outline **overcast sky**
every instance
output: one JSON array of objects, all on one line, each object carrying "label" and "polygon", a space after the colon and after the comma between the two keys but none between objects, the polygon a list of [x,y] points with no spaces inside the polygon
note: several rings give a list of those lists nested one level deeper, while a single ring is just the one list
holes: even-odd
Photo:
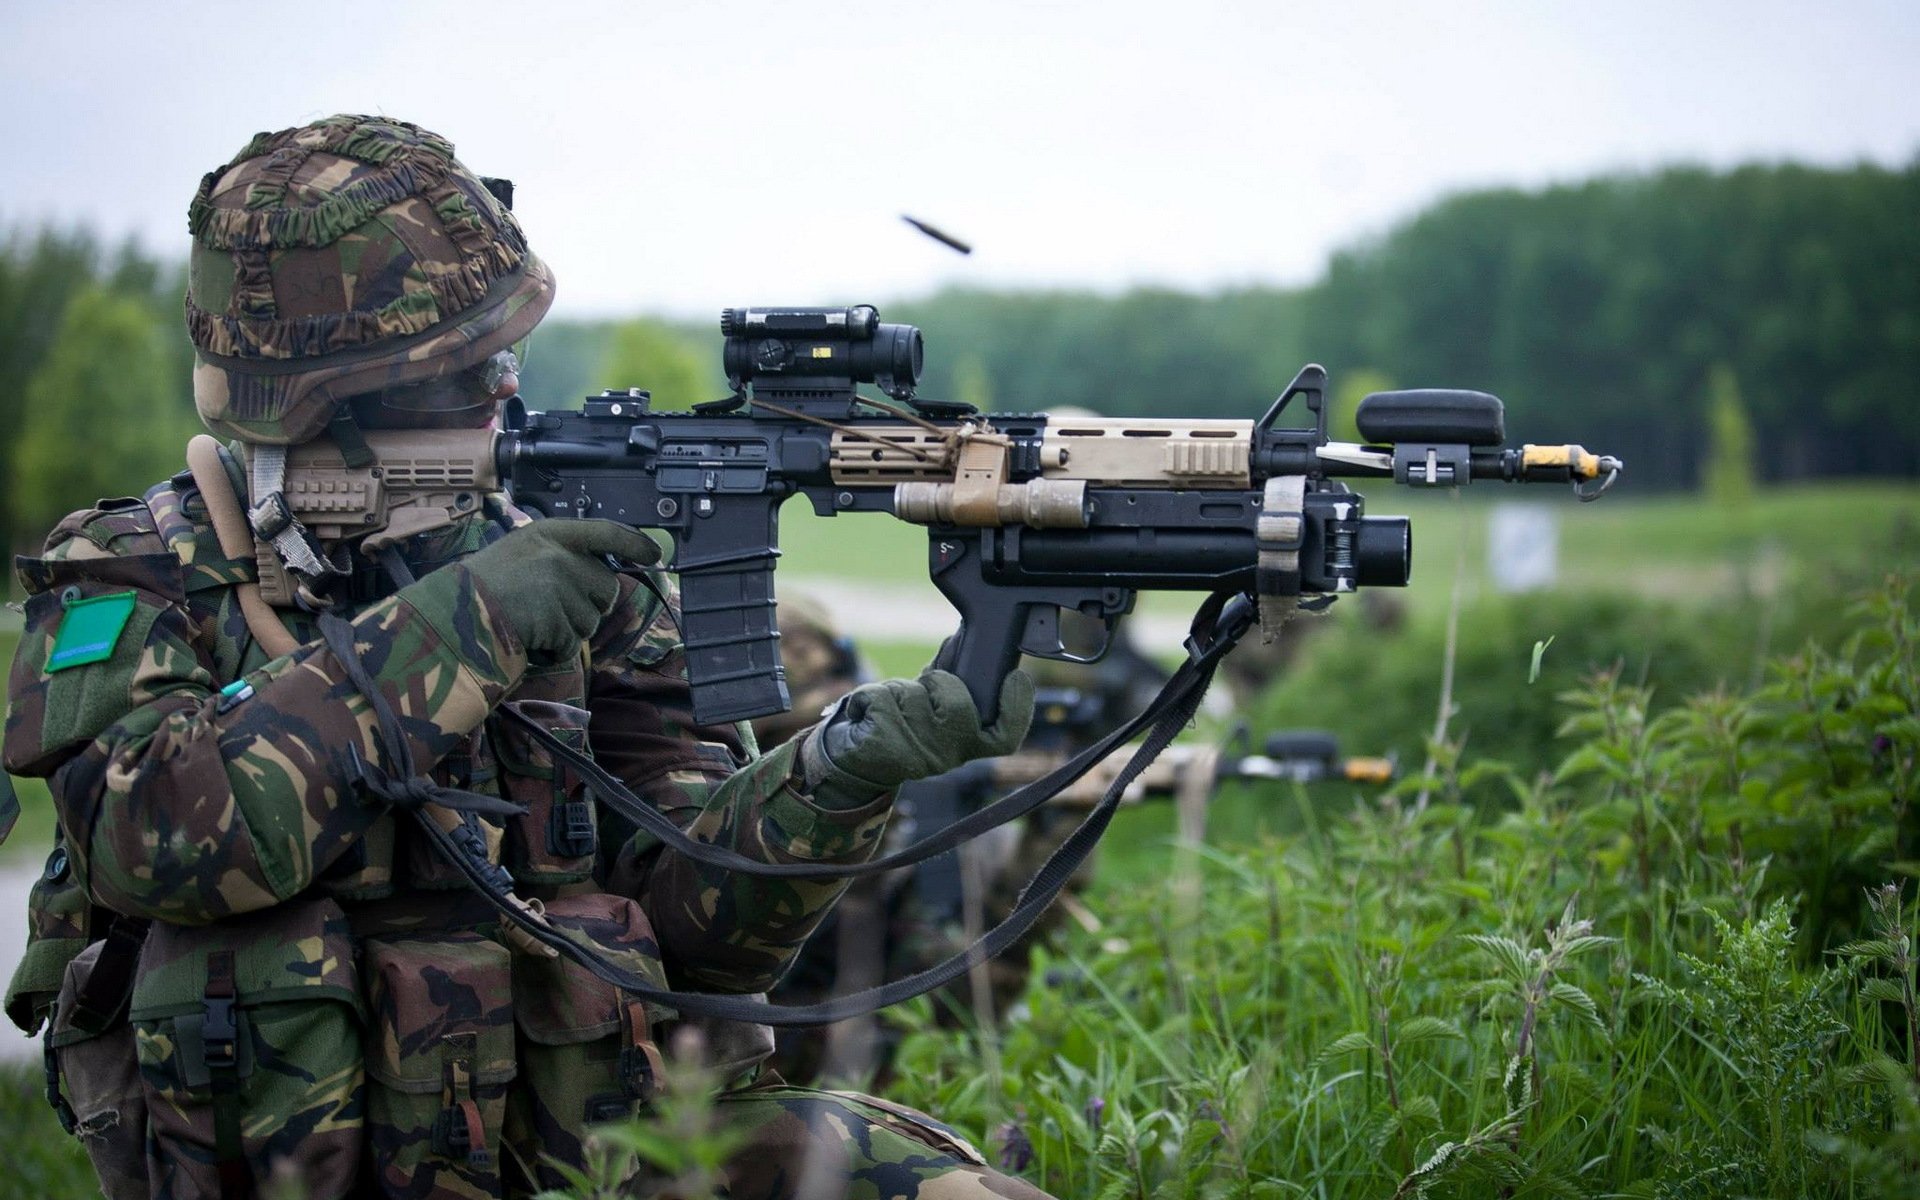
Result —
[{"label": "overcast sky", "polygon": [[[1091,3],[492,3],[48,3],[0,0],[0,104],[10,116],[0,161],[0,222],[79,221],[169,255],[184,254],[186,205],[202,173],[227,160],[253,132],[350,110],[404,117],[447,135],[473,170],[514,178],[523,225],[560,280],[557,314],[578,316],[645,311],[702,316],[725,304],[877,302],[954,282],[996,286],[1182,286],[1309,282],[1334,250],[1380,232],[1444,193],[1493,184],[1533,185],[1684,160],[1723,165],[1754,159],[1901,165],[1920,151],[1920,3],[1630,0],[1578,4],[1515,0]],[[909,212],[976,243],[965,259],[905,226]]]}]

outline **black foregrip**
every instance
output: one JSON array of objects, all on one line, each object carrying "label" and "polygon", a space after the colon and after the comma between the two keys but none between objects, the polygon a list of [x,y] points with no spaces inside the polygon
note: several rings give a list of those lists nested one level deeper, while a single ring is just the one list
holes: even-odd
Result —
[{"label": "black foregrip", "polygon": [[675,565],[681,588],[681,625],[695,721],[703,725],[723,724],[787,710],[791,703],[779,654],[775,614],[773,565],[777,552],[770,546],[744,546],[725,552],[683,542]]},{"label": "black foregrip", "polygon": [[1021,639],[1033,600],[1019,589],[988,586],[982,576],[982,558],[978,531],[933,532],[930,541],[930,574],[935,585],[956,609],[962,619],[958,630],[942,646],[932,665],[957,675],[964,681],[984,724],[996,719],[1002,681],[1019,665]]},{"label": "black foregrip", "polygon": [[1026,624],[1028,605],[998,595],[977,593],[948,596],[961,611],[961,626],[943,646],[932,665],[961,677],[985,725],[997,718],[999,692],[1006,677],[1019,666],[1020,640]]}]

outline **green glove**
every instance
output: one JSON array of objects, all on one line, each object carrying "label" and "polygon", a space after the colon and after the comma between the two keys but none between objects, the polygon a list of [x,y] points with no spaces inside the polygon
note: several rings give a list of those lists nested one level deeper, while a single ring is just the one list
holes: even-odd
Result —
[{"label": "green glove", "polygon": [[609,520],[547,519],[516,529],[460,563],[491,599],[532,656],[558,659],[577,654],[581,643],[591,637],[618,596],[617,574],[605,561],[607,555],[646,567],[660,561],[660,547],[644,533]]},{"label": "green glove", "polygon": [[864,685],[849,693],[807,737],[801,748],[802,784],[821,807],[844,810],[861,807],[908,781],[933,777],[975,759],[1011,754],[1024,739],[1033,718],[1035,685],[1028,674],[1016,669],[1002,684],[996,721],[985,727],[962,679],[948,672],[929,668],[914,680],[895,679]]}]

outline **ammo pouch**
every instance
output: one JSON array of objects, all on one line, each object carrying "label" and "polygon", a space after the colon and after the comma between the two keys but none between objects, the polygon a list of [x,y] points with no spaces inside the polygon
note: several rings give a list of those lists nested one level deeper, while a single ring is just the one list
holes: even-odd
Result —
[{"label": "ammo pouch", "polygon": [[508,1087],[515,1073],[510,951],[476,930],[449,930],[368,938],[365,944],[365,974],[370,1025],[365,1057],[369,1086],[367,1113],[374,1158],[381,1165],[380,1190],[385,1195],[407,1198],[501,1196],[500,1153]]},{"label": "ammo pouch", "polygon": [[146,1156],[147,1108],[135,1054],[134,1036],[123,1011],[114,1015],[104,1028],[93,1028],[94,1022],[75,1019],[79,1009],[78,997],[91,979],[107,942],[94,942],[73,959],[66,968],[53,1021],[45,1037],[50,1087],[59,1087],[62,1120],[85,1147],[107,1200],[145,1200],[149,1193]]},{"label": "ammo pouch", "polygon": [[142,953],[130,1013],[148,1115],[151,1186],[153,1195],[229,1196],[246,1194],[276,1173],[298,1177],[309,1200],[351,1195],[362,1156],[364,1089],[361,1053],[361,1015],[347,920],[332,899],[316,897],[204,926],[153,925]]},{"label": "ammo pouch", "polygon": [[92,904],[74,873],[70,855],[62,838],[56,845],[30,891],[28,902],[28,945],[7,986],[5,1001],[6,1015],[24,1032],[33,1033],[51,1012],[69,964],[89,943],[93,918]]},{"label": "ammo pouch", "polygon": [[[522,1168],[540,1189],[564,1189],[571,1185],[546,1161],[584,1162],[584,1141],[589,1124],[631,1117],[654,1094],[662,1063],[651,1034],[651,1015],[643,1003],[566,960],[522,956],[513,961],[513,992],[521,1077],[508,1111],[506,1137]],[[621,967],[666,986],[651,928],[638,905],[628,898],[602,893],[589,893],[550,900],[544,909],[553,926]]]},{"label": "ammo pouch", "polygon": [[[488,730],[501,770],[501,794],[525,807],[525,814],[507,818],[505,863],[517,883],[545,885],[578,882],[590,877],[597,848],[596,818],[594,801],[577,775],[516,723],[489,718]],[[567,703],[527,699],[507,703],[568,744],[586,753],[589,713],[584,709]]]}]

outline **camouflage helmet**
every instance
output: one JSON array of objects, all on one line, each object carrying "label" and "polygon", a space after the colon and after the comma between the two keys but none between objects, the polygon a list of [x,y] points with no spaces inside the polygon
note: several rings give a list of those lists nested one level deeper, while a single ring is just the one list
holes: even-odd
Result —
[{"label": "camouflage helmet", "polygon": [[232,162],[206,175],[188,213],[193,241],[185,312],[197,359],[193,377],[196,407],[213,432],[256,443],[295,444],[318,435],[348,396],[427,381],[473,367],[526,336],[549,308],[554,285],[551,273],[532,252],[508,207],[456,159],[450,142],[409,123],[373,116],[339,115],[298,128],[256,135]]}]

